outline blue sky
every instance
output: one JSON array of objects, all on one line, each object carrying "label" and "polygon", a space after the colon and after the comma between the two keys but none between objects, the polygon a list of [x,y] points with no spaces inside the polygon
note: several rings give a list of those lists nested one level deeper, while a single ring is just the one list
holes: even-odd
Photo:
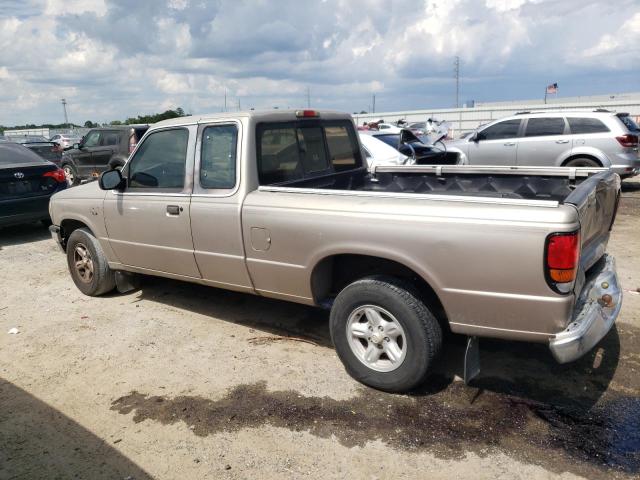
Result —
[{"label": "blue sky", "polygon": [[60,98],[68,99],[70,120],[80,124],[87,120],[103,122],[180,106],[192,113],[221,111],[226,90],[229,109],[236,108],[239,100],[243,109],[305,106],[308,87],[313,107],[352,111],[369,110],[372,92],[376,94],[376,111],[447,107],[454,104],[453,58],[461,57],[461,100],[491,101],[540,98],[547,83],[559,82],[561,96],[567,96],[640,91],[640,1],[538,0],[357,0],[273,0],[269,1],[139,0],[0,0],[0,125],[63,121]]}]

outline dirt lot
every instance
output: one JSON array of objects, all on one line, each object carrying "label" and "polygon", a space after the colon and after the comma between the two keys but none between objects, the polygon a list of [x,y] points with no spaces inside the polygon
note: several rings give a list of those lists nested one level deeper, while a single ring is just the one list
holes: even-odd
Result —
[{"label": "dirt lot", "polygon": [[[609,249],[616,257],[626,296],[618,326],[589,357],[570,365],[556,366],[545,347],[481,341],[483,372],[468,388],[454,378],[461,373],[463,339],[452,338],[428,386],[410,396],[388,395],[362,387],[347,376],[330,345],[326,311],[160,279],[143,279],[140,291],[101,298],[83,297],[70,280],[64,259],[42,226],[27,226],[0,231],[0,478],[213,478],[523,478],[638,478],[640,467],[640,295],[630,292],[640,287],[640,181],[626,182],[623,200]],[[13,327],[20,329],[17,335],[6,333]]]}]

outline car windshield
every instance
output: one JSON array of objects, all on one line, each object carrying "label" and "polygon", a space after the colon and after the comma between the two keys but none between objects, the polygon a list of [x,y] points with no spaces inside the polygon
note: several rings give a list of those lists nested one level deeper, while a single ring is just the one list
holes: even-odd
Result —
[{"label": "car windshield", "polygon": [[394,148],[394,149],[397,148],[399,141],[399,134],[387,134],[383,135],[376,135],[375,138],[382,141],[388,145]]},{"label": "car windshield", "polygon": [[640,128],[629,115],[620,115],[619,117],[620,119],[630,131],[634,131],[640,130]]}]

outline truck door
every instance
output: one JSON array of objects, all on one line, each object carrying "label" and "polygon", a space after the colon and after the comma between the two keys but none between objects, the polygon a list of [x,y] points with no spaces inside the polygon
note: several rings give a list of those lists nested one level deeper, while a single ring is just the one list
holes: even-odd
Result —
[{"label": "truck door", "polygon": [[252,284],[247,271],[243,243],[241,217],[241,202],[242,194],[239,190],[239,167],[238,162],[240,155],[242,126],[239,122],[228,122],[201,124],[198,130],[194,176],[193,180],[194,192],[191,203],[191,226],[194,246],[195,258],[203,279],[213,285],[240,291],[252,291]]},{"label": "truck door", "polygon": [[523,166],[556,166],[558,159],[568,156],[572,147],[571,137],[567,135],[568,131],[564,117],[535,117],[527,119],[523,136],[519,140],[517,155],[517,164]]},{"label": "truck door", "polygon": [[127,184],[124,192],[108,191],[104,201],[104,217],[110,244],[120,262],[127,265],[152,271],[163,272],[182,276],[200,278],[194,255],[190,221],[190,201],[192,188],[193,163],[197,126],[175,127],[158,130],[147,137],[123,171]]},{"label": "truck door", "polygon": [[503,121],[487,127],[479,131],[474,139],[469,139],[468,152],[469,165],[515,165],[518,145],[518,136],[521,123],[521,119],[512,119]]}]

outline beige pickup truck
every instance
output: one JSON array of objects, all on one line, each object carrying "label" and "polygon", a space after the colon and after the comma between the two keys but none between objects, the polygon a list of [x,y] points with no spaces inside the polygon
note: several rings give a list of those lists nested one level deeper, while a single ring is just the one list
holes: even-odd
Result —
[{"label": "beige pickup truck", "polygon": [[121,171],[104,172],[99,181],[57,193],[51,201],[52,235],[66,253],[72,279],[84,294],[94,296],[132,288],[132,274],[156,275],[330,309],[330,329],[334,345],[349,374],[367,385],[389,391],[406,391],[423,382],[442,346],[443,330],[469,336],[467,363],[473,367],[478,337],[545,343],[559,363],[573,361],[594,347],[611,328],[621,308],[622,295],[612,258],[605,253],[619,198],[620,180],[616,173],[603,169],[442,166],[383,166],[368,172],[351,116],[333,112],[304,110],[202,115],[164,121],[151,126]]}]

